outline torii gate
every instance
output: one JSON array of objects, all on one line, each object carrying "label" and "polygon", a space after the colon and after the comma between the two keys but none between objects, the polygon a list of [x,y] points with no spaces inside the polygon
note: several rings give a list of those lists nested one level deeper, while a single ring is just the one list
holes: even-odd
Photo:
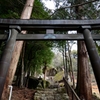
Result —
[{"label": "torii gate", "polygon": [[[3,41],[8,39],[6,38],[9,37],[9,39],[7,43],[6,47],[4,51],[4,55],[3,55],[1,60],[0,63],[0,98],[1,98],[4,85],[6,77],[9,67],[12,55],[13,49],[15,45],[16,40],[84,40],[86,45],[86,46],[90,59],[94,73],[97,83],[100,92],[100,58],[96,49],[96,47],[93,41],[93,39],[96,40],[100,40],[100,34],[96,35],[91,35],[90,29],[91,30],[100,30],[100,19],[96,20],[35,20],[27,19],[29,20],[23,19],[0,19],[0,29],[3,30],[1,29],[5,30],[10,29],[9,34],[8,36],[5,34],[0,34],[0,40]],[[82,34],[54,34],[55,29],[56,30],[61,31],[61,30],[65,31],[74,30],[81,30]],[[23,34],[19,33],[23,30],[42,30],[46,31],[46,34]],[[53,39],[52,37],[53,35]]]}]

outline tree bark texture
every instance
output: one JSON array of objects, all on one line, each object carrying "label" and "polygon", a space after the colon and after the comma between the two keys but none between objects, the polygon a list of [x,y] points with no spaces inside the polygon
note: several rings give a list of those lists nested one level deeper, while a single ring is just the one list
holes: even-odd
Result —
[{"label": "tree bark texture", "polygon": [[[12,57],[9,70],[7,78],[6,77],[5,87],[12,84],[13,79],[14,77],[17,66],[18,61],[19,59],[23,44],[23,41],[17,41],[15,45],[15,46]],[[32,12],[34,1],[35,0],[27,0],[23,10],[20,18],[23,19],[30,19],[31,14]],[[21,33],[26,34],[26,31],[22,31]],[[4,88],[4,91],[6,91],[7,88]],[[5,92],[4,93],[3,91],[3,95],[6,95],[4,94]]]},{"label": "tree bark texture", "polygon": [[91,81],[90,70],[89,65],[88,61],[89,62],[87,51],[84,41],[80,41],[78,45],[79,45],[78,51],[79,49],[78,58],[78,75],[77,90],[78,94],[81,99],[81,100],[85,99],[83,100],[92,100],[92,94]]},{"label": "tree bark texture", "polygon": [[21,57],[22,61],[21,72],[21,78],[20,87],[23,88],[24,86],[24,60],[25,48],[25,42],[24,42],[22,50],[22,54]]},{"label": "tree bark texture", "polygon": [[[10,78],[9,83],[10,84],[12,84],[12,82],[17,66],[17,65],[20,55],[22,49],[23,43],[23,41],[17,41],[15,47],[12,57],[11,64],[10,65],[9,74],[8,74]],[[30,19],[30,18],[32,11],[34,0],[27,0],[23,10],[20,18],[23,19]],[[26,31],[22,31],[21,33],[26,34]]]},{"label": "tree bark texture", "polygon": [[[77,84],[77,92],[79,96],[81,99],[82,100],[92,100],[92,93],[91,78],[89,65],[89,61],[87,51],[85,44],[85,42],[83,41],[78,41],[78,69]],[[83,19],[84,15],[81,14],[81,12],[83,8],[82,6],[77,6],[76,9],[77,18],[75,19]],[[76,0],[77,3],[76,4],[78,3],[79,4],[85,1],[80,0]],[[81,30],[78,30],[79,33]],[[81,16],[78,16],[79,15]]]},{"label": "tree bark texture", "polygon": [[[1,67],[0,65],[0,87],[1,85],[0,92],[0,100],[1,100],[2,97],[6,98],[4,97],[9,95],[7,95],[7,90],[8,86],[6,83],[4,87],[5,80],[6,81],[6,78],[9,68],[12,55],[16,41],[16,36],[17,38],[18,31],[14,29],[11,29],[11,34],[10,38],[7,43],[2,56],[0,63]],[[5,90],[4,93],[5,95],[2,94],[3,90]],[[7,83],[8,83],[8,81],[6,82]]]}]

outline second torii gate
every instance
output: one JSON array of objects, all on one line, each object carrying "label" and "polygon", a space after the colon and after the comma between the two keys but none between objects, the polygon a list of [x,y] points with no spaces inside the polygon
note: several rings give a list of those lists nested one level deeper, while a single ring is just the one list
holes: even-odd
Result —
[{"label": "second torii gate", "polygon": [[[9,67],[12,55],[13,50],[16,40],[84,40],[86,44],[87,49],[90,59],[94,73],[97,83],[100,92],[100,75],[99,77],[100,69],[100,58],[96,49],[96,47],[93,41],[93,39],[96,40],[100,40],[100,35],[91,35],[90,29],[91,30],[100,30],[100,20],[31,20],[13,19],[0,19],[0,29],[3,30],[8,30],[9,28],[9,36],[8,36],[5,34],[0,34],[0,40],[3,41],[7,39],[7,37],[10,37],[6,46],[4,53],[0,62],[0,87],[1,85],[0,92],[0,98],[1,98],[4,85],[6,77]],[[54,32],[55,30],[60,31],[78,30],[80,29],[82,30],[82,34],[54,34]],[[47,32],[46,34],[24,34],[26,35],[19,33],[23,30],[43,30]],[[53,39],[52,37],[53,35]]]}]

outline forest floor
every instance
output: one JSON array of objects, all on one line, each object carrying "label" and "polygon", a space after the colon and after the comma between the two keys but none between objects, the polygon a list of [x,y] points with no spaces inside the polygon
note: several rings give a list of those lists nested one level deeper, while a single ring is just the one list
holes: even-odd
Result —
[{"label": "forest floor", "polygon": [[34,99],[34,95],[36,91],[36,90],[24,88],[22,89],[15,87],[13,87],[12,98],[11,100],[34,100],[33,97]]},{"label": "forest floor", "polygon": [[92,87],[93,99],[94,100],[100,100],[100,95],[97,85],[96,86],[93,82]]},{"label": "forest floor", "polygon": [[93,100],[100,100],[100,94],[97,86],[96,81],[93,74],[91,75],[92,83],[92,90],[93,96],[95,99]]},{"label": "forest floor", "polygon": [[[16,88],[18,87],[13,87],[12,99],[10,100],[34,100],[33,97],[34,99],[34,95],[36,91],[36,90],[24,88],[22,89]],[[98,89],[96,85],[94,85],[92,86],[93,92],[93,100],[100,100],[99,96],[100,97],[99,91],[98,93]]]},{"label": "forest floor", "polygon": [[[12,95],[12,99],[10,100],[34,100],[34,95],[36,92],[36,90],[24,88],[22,89],[19,88],[14,86],[13,89]],[[92,90],[93,96],[93,100],[100,100],[100,94],[97,86],[95,80],[94,76],[92,74],[92,78],[90,79],[94,79],[92,81]]]}]

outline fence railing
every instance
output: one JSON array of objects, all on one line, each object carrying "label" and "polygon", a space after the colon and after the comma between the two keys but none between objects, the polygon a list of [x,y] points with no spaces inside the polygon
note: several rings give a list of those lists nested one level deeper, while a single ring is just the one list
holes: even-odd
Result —
[{"label": "fence railing", "polygon": [[81,100],[76,93],[72,87],[70,86],[65,78],[63,78],[64,84],[68,95],[70,100]]}]

